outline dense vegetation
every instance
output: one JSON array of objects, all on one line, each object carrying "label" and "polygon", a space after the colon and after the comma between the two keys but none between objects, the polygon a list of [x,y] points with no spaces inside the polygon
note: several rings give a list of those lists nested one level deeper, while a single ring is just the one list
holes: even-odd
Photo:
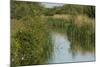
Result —
[{"label": "dense vegetation", "polygon": [[[94,26],[95,21],[90,18],[86,16],[81,16],[83,15],[79,16],[71,17],[71,18],[67,20],[61,19],[55,18],[57,19],[53,18],[48,18],[48,22],[50,27],[52,27],[50,28],[54,30],[53,31],[61,32],[65,32],[68,37],[68,38],[71,42],[71,50],[75,51],[78,52],[76,51],[89,52],[94,52],[95,42],[95,24]],[[76,45],[80,47],[75,47],[73,46],[77,46]]]},{"label": "dense vegetation", "polygon": [[[38,64],[42,64],[46,63],[51,56],[53,51],[53,46],[51,41],[50,32],[51,31],[66,32],[66,34],[71,42],[71,48],[74,53],[74,51],[94,52],[95,44],[95,20],[94,22],[95,16],[95,8],[94,6],[90,6],[74,5],[66,5],[59,7],[50,8],[46,8],[40,5],[42,4],[40,3],[33,2],[35,3],[16,1],[12,1],[11,4],[11,66],[27,65]],[[77,46],[79,47],[74,47]]]},{"label": "dense vegetation", "polygon": [[74,5],[74,6],[70,4],[67,4],[61,7],[47,8],[45,9],[44,14],[48,16],[52,15],[50,16],[57,14],[62,14],[60,15],[64,14],[73,15],[78,15],[82,14],[85,15],[85,14],[90,17],[93,18],[95,18],[95,7],[93,6],[88,6],[78,5]]},{"label": "dense vegetation", "polygon": [[[31,4],[32,3],[20,2],[12,2],[12,10],[11,19],[12,17],[11,22],[11,48],[12,52],[11,50],[11,60],[12,66],[26,65],[37,64],[41,64],[46,63],[47,60],[50,56],[53,49],[52,45],[50,41],[51,37],[50,39],[48,31],[50,31],[45,29],[49,28],[43,23],[45,22],[44,18],[43,18],[39,16],[41,14],[35,15],[40,10],[38,9],[39,8],[35,9],[37,4],[37,8],[38,7],[37,3],[35,6],[35,3]],[[32,14],[31,12],[32,10]],[[38,19],[39,17],[39,21]],[[31,7],[33,8],[30,8]],[[28,8],[30,9],[27,9]]]}]

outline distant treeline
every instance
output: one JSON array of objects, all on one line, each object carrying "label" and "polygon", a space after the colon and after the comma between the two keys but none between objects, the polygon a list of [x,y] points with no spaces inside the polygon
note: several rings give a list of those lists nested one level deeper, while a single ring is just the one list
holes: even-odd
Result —
[{"label": "distant treeline", "polygon": [[66,4],[66,5],[59,7],[49,8],[45,8],[45,10],[44,14],[47,15],[61,14],[75,15],[84,14],[92,18],[95,18],[95,6],[91,6],[79,5]]},{"label": "distant treeline", "polygon": [[81,5],[76,5],[68,4],[58,7],[50,8],[46,8],[42,6],[41,7],[41,3],[33,2],[35,3],[28,2],[24,2],[14,1],[10,3],[14,6],[11,6],[11,13],[12,13],[11,17],[14,18],[15,18],[15,17],[19,19],[20,18],[24,16],[41,16],[39,15],[51,16],[57,14],[64,14],[67,15],[65,14],[72,15],[77,15],[81,14],[89,16],[87,17],[95,18],[95,6],[91,6]]}]

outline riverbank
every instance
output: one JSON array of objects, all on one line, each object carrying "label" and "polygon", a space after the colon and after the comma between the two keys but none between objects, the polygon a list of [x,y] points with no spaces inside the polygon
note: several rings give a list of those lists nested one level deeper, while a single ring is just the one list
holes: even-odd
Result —
[{"label": "riverbank", "polygon": [[[51,57],[53,49],[53,46],[51,42],[51,37],[49,35],[49,30],[46,29],[48,29],[45,23],[45,27],[43,22],[42,24],[42,22],[46,21],[40,17],[40,18],[41,19],[37,20],[36,21],[37,17],[34,17],[34,19],[30,17],[25,17],[24,19],[18,20],[14,19],[12,20],[11,33],[12,31],[11,36],[11,54],[12,60],[11,58],[12,67],[13,65],[16,66],[30,65],[35,64],[45,64],[47,60]],[[38,23],[35,23],[36,22]]]},{"label": "riverbank", "polygon": [[[60,32],[65,32],[68,37],[69,41],[71,41],[71,44],[74,44],[75,46],[75,44],[81,47],[79,49],[84,52],[84,51],[88,52],[86,51],[90,52],[94,52],[95,50],[95,20],[92,19],[86,16],[78,15],[77,16],[69,17],[69,19],[68,20],[61,18],[54,18],[52,17],[48,18],[48,23],[51,28],[55,31]],[[77,51],[76,48],[71,48],[74,49]]]}]

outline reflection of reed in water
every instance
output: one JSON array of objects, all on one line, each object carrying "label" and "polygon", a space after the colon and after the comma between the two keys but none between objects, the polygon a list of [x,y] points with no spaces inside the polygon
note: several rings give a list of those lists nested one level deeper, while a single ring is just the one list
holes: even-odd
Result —
[{"label": "reflection of reed in water", "polygon": [[50,27],[52,32],[53,29],[53,31],[66,33],[66,35],[67,35],[69,40],[71,43],[71,50],[78,52],[77,51],[84,53],[90,52],[93,53],[95,52],[95,23],[94,19],[92,19],[88,17],[83,15],[79,15],[75,16],[71,15],[68,20],[60,18],[58,18],[48,17],[48,24]]},{"label": "reflection of reed in water", "polygon": [[75,19],[75,22],[73,22],[70,24],[67,32],[68,37],[71,42],[71,50],[73,53],[73,54],[77,52],[84,54],[87,53],[93,53],[94,55],[95,51],[95,24],[94,20],[85,16],[82,17],[81,15],[81,17],[79,16],[74,19],[72,20],[74,21]]}]

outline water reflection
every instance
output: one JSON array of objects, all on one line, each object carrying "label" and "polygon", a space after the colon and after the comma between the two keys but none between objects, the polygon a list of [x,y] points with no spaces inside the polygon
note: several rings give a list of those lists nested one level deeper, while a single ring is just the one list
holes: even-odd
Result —
[{"label": "water reflection", "polygon": [[[65,34],[67,33],[63,33],[53,32],[51,34],[52,38],[52,42],[54,45],[54,51],[52,57],[48,62],[49,63],[58,63],[71,62],[85,61],[94,61],[95,59],[95,57],[94,52],[85,52],[84,50],[84,52],[77,48],[80,46],[73,44],[75,46],[72,46],[72,45],[68,39],[67,35]],[[73,50],[76,49],[78,50]]]}]

